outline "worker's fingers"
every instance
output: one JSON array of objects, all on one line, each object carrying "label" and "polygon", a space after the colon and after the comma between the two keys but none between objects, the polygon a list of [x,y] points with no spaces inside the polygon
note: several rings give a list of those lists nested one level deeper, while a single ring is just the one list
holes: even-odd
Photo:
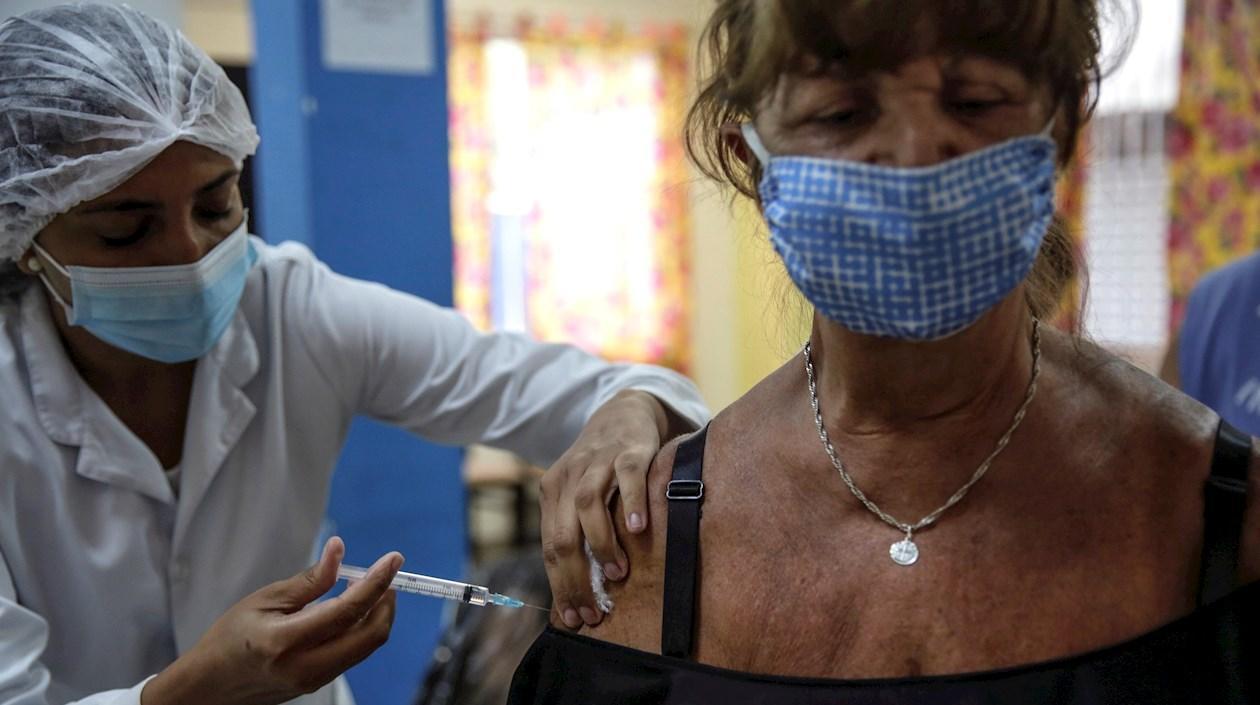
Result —
[{"label": "worker's fingers", "polygon": [[571,605],[566,602],[563,606],[555,597],[558,593],[558,577],[553,566],[559,562],[553,544],[555,517],[552,508],[558,504],[558,499],[551,494],[559,490],[553,480],[557,474],[564,472],[554,465],[540,480],[539,491],[540,519],[540,529],[543,548],[544,566],[546,570],[552,597],[552,609],[555,617],[572,629],[580,625],[580,619],[575,611],[571,611]]},{"label": "worker's fingers", "polygon": [[338,537],[332,537],[325,544],[319,560],[312,566],[292,577],[264,587],[254,594],[264,601],[260,608],[279,610],[285,612],[295,612],[326,593],[332,588],[337,579],[336,573],[345,552],[344,542]]},{"label": "worker's fingers", "polygon": [[[563,459],[545,475],[541,483],[540,502],[541,507],[543,556],[553,596],[554,609],[562,622],[571,629],[579,628],[587,619],[596,620],[593,595],[589,579],[589,570],[582,545],[583,539],[574,499],[575,488],[570,468]],[[580,610],[584,607],[588,614],[583,615]]]},{"label": "worker's fingers", "polygon": [[302,610],[286,617],[279,627],[282,640],[296,646],[313,646],[339,637],[363,620],[388,591],[390,583],[402,564],[403,558],[398,552],[391,552],[377,560],[368,571],[363,580],[354,581],[338,596],[309,606]]},{"label": "worker's fingers", "polygon": [[646,488],[648,475],[657,450],[647,447],[638,449],[628,449],[619,454],[614,462],[614,469],[627,529],[632,533],[640,533],[648,527],[649,505]]},{"label": "worker's fingers", "polygon": [[[598,564],[609,579],[620,580],[625,576],[628,565],[626,557],[618,543],[608,502],[616,487],[611,459],[606,462],[601,459],[599,463],[588,468],[577,483],[575,502],[583,534]],[[582,556],[583,564],[587,564],[586,557]]]},{"label": "worker's fingers", "polygon": [[387,590],[362,618],[343,633],[308,649],[294,652],[280,663],[280,667],[297,679],[296,687],[303,692],[313,692],[363,660],[388,641],[396,610],[396,592]]}]

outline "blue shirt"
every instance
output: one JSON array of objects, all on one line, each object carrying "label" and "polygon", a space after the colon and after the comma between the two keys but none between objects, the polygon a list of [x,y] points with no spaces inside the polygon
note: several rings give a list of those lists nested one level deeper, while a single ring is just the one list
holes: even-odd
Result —
[{"label": "blue shirt", "polygon": [[1196,286],[1189,299],[1178,352],[1181,386],[1186,393],[1217,411],[1225,420],[1252,435],[1260,436],[1260,252],[1226,266],[1208,275]]}]

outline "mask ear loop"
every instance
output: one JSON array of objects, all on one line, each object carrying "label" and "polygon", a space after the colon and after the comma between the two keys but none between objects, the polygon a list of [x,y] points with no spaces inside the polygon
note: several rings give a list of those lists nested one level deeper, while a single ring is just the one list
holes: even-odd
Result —
[{"label": "mask ear loop", "polygon": [[1053,131],[1057,123],[1057,114],[1052,116],[1047,124],[1040,133],[1040,136],[1049,138],[1053,138]]},{"label": "mask ear loop", "polygon": [[[36,274],[47,290],[55,300],[63,309],[69,321],[73,322],[73,309],[63,298],[51,284],[47,277],[42,264],[38,258],[32,257],[28,262],[28,267]],[[32,241],[32,246],[43,259],[47,260],[53,267],[57,271],[65,277],[68,281],[72,281],[70,273],[36,242]]]},{"label": "mask ear loop", "polygon": [[768,165],[772,158],[772,156],[764,145],[751,121],[742,123],[740,127],[742,135],[747,146],[758,159],[763,166]]}]

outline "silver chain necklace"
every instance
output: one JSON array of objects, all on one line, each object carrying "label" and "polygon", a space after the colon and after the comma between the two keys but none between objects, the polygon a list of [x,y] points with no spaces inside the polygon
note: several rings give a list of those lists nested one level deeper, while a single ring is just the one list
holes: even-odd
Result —
[{"label": "silver chain necklace", "polygon": [[891,545],[890,556],[895,563],[904,566],[911,566],[919,559],[919,550],[913,539],[914,532],[924,529],[936,522],[942,514],[962,500],[970,489],[985,475],[992,463],[1008,444],[1014,432],[1020,425],[1035,394],[1040,373],[1040,321],[1033,319],[1032,342],[1033,366],[1032,373],[1023,402],[1015,414],[1010,426],[998,441],[994,450],[980,465],[969,480],[942,505],[913,524],[899,521],[884,511],[864,494],[857,486],[837,456],[824,425],[821,413],[810,343],[806,343],[803,351],[805,362],[811,401],[818,433],[828,457],[850,491],[866,508],[884,522],[904,533],[906,538]]}]

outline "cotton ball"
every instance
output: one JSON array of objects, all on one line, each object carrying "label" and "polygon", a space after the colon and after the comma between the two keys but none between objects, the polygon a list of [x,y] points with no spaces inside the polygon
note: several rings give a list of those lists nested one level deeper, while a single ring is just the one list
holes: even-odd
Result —
[{"label": "cotton ball", "polygon": [[611,598],[605,590],[605,576],[601,566],[595,557],[589,543],[584,542],[584,549],[589,561],[591,585],[596,601],[596,605],[603,613],[608,614],[612,611],[614,604]]}]

